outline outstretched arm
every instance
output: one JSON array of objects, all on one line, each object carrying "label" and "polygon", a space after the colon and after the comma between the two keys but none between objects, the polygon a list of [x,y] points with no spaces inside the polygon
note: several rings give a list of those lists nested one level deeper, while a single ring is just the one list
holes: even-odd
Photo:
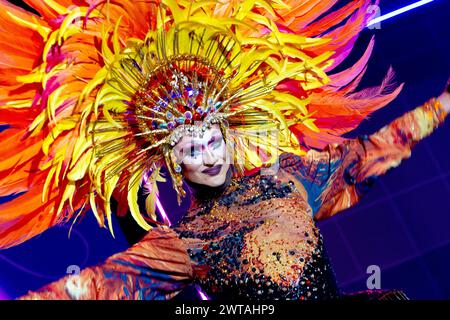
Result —
[{"label": "outstretched arm", "polygon": [[423,105],[403,115],[370,136],[361,136],[356,139],[348,140],[341,144],[328,145],[322,152],[311,150],[304,156],[297,156],[289,154],[280,156],[280,165],[285,170],[295,175],[306,188],[308,195],[308,200],[312,208],[316,220],[324,219],[352,206],[366,193],[378,176],[399,165],[402,160],[410,157],[413,146],[419,141],[428,135],[443,122],[446,116],[450,111],[450,101],[448,93],[444,93],[437,99],[432,99]]},{"label": "outstretched arm", "polygon": [[69,275],[34,292],[30,292],[18,299],[25,300],[132,300],[163,300],[172,298],[190,283],[192,278],[192,267],[184,243],[172,229],[151,229],[140,242],[124,252],[116,254],[107,259],[104,264],[84,269],[79,275]]}]

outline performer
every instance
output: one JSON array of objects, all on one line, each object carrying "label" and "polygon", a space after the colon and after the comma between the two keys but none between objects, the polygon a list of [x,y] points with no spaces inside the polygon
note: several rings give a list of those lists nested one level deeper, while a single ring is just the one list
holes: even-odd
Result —
[{"label": "performer", "polygon": [[[0,196],[26,192],[10,202],[0,205],[0,248],[7,248],[19,244],[59,223],[63,223],[92,211],[100,226],[111,228],[112,198],[118,202],[117,215],[122,216],[129,211],[139,226],[148,231],[143,239],[126,251],[112,256],[104,264],[84,269],[80,275],[69,276],[26,295],[21,299],[171,299],[191,283],[197,283],[211,299],[236,298],[265,299],[330,299],[342,297],[314,221],[327,218],[355,204],[378,177],[410,156],[412,147],[444,121],[450,107],[448,92],[409,112],[374,134],[356,139],[343,139],[341,135],[352,130],[371,113],[392,101],[402,89],[392,85],[392,70],[380,86],[356,92],[374,44],[372,39],[366,52],[353,67],[337,73],[331,73],[347,56],[357,36],[371,17],[367,12],[371,1],[357,0],[326,15],[336,2],[304,1],[232,1],[225,3],[210,1],[77,1],[77,8],[69,1],[27,1],[41,16],[34,15],[1,0],[2,49],[0,68],[5,79],[0,94],[0,116],[9,126],[0,136],[7,149],[0,157]],[[171,228],[156,219],[155,203],[164,166],[181,202],[187,184],[193,191],[192,204],[183,219]],[[359,296],[378,299],[406,298],[400,291],[365,292]],[[146,212],[140,212],[136,195],[141,186],[147,190]]]}]

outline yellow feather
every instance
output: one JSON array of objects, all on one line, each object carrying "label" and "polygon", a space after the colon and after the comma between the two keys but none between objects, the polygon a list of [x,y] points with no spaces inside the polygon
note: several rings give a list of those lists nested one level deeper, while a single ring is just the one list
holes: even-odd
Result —
[{"label": "yellow feather", "polygon": [[113,47],[115,54],[119,54],[121,50],[118,38],[119,34],[118,35],[118,30],[123,16],[120,16],[118,19],[116,24],[114,28],[113,35]]},{"label": "yellow feather", "polygon": [[27,108],[31,107],[32,101],[31,99],[20,99],[22,100],[17,100],[9,101],[5,103],[5,106],[0,106],[0,109],[5,108],[9,108],[11,107],[16,109]]},{"label": "yellow feather", "polygon": [[46,120],[47,120],[47,115],[45,110],[43,110],[33,121],[30,125],[27,130],[31,132],[32,132],[30,136],[32,137],[37,135],[40,131],[44,125]]},{"label": "yellow feather", "polygon": [[56,152],[55,157],[53,161],[53,164],[55,167],[56,168],[55,177],[54,187],[56,188],[59,186],[61,169],[62,169],[62,163],[64,159],[65,151],[65,149],[61,148]]},{"label": "yellow feather", "polygon": [[314,124],[315,119],[311,118],[307,119],[301,122],[303,123],[303,124],[311,130],[315,132],[320,132],[319,128]]},{"label": "yellow feather", "polygon": [[284,43],[296,44],[300,46],[303,48],[314,46],[322,45],[327,43],[331,41],[331,38],[310,38],[302,36],[297,34],[287,33],[282,33],[282,32],[278,34],[279,39]]},{"label": "yellow feather", "polygon": [[110,199],[120,177],[120,174],[113,176],[110,178],[105,180],[104,183],[105,193],[104,191],[105,197],[105,211],[108,223],[109,229],[113,237],[115,237],[115,236],[112,223],[112,213],[110,203]]},{"label": "yellow feather", "polygon": [[104,219],[103,215],[100,215],[97,209],[95,198],[95,194],[92,190],[91,193],[89,195],[90,206],[93,213],[98,223],[101,227],[104,227]]},{"label": "yellow feather", "polygon": [[90,160],[92,156],[92,150],[88,150],[79,160],[75,166],[70,170],[67,176],[68,179],[72,181],[76,181],[80,180],[84,178],[88,169],[90,165]]},{"label": "yellow feather", "polygon": [[285,135],[286,139],[288,139],[288,136],[287,136],[289,132],[285,117],[283,115],[280,111],[275,108],[271,107],[271,103],[265,100],[261,99],[250,103],[248,104],[254,107],[265,111],[269,114],[273,115],[279,122],[281,124],[282,130],[281,128],[281,133]]},{"label": "yellow feather", "polygon": [[39,33],[45,42],[47,39],[48,35],[51,31],[51,29],[47,27],[45,27],[39,24],[36,20],[37,19],[33,17],[34,23],[24,20],[12,14],[11,12],[7,11],[6,13],[14,20],[20,24],[38,32]]},{"label": "yellow feather", "polygon": [[[96,162],[92,169],[94,176],[94,181],[95,185],[98,190],[102,190],[104,176],[103,175],[104,172],[110,167],[111,163],[113,163],[123,158],[124,154],[116,152],[108,155],[106,155]],[[102,195],[99,191],[99,196],[103,198],[103,193]]]},{"label": "yellow feather", "polygon": [[64,84],[60,86],[50,94],[48,99],[46,109],[47,107],[47,115],[50,121],[54,120],[55,116],[56,109],[61,105],[63,101],[67,96],[68,95],[64,95],[60,101],[60,96],[63,91],[67,88],[67,84]]},{"label": "yellow feather", "polygon": [[[82,91],[79,100],[79,104],[83,100],[99,85],[103,83],[106,77],[107,73],[108,72],[106,68],[103,68],[98,71],[93,79],[84,87]],[[96,118],[98,115],[98,110],[95,109],[94,111]]]},{"label": "yellow feather", "polygon": [[42,146],[42,150],[46,156],[47,154],[48,156],[49,148],[50,146],[59,135],[64,131],[72,130],[76,126],[76,122],[74,120],[68,119],[64,119],[57,123],[55,127],[53,128],[51,132],[44,140]]},{"label": "yellow feather", "polygon": [[44,3],[55,11],[60,15],[66,14],[70,12],[69,11],[68,8],[65,7],[56,2],[57,1],[51,0],[45,0]]},{"label": "yellow feather", "polygon": [[175,0],[163,0],[162,2],[170,8],[174,21],[176,24],[181,22],[187,20],[187,10],[184,10],[180,8]]},{"label": "yellow feather", "polygon": [[107,65],[111,64],[114,60],[114,54],[111,50],[108,45],[108,41],[109,33],[111,28],[109,27],[104,27],[103,25],[102,30],[102,42],[101,46],[102,52],[102,56],[105,63]]},{"label": "yellow feather", "polygon": [[140,212],[137,200],[138,191],[140,186],[139,182],[141,177],[143,173],[143,169],[137,169],[132,175],[129,181],[128,188],[128,193],[127,198],[130,211],[134,219],[138,224],[142,228],[147,231],[151,229],[151,227],[145,220]]},{"label": "yellow feather", "polygon": [[308,105],[310,101],[310,99],[304,100],[302,100],[290,94],[284,93],[279,92],[274,90],[274,91],[270,94],[274,96],[275,100],[280,101],[286,102],[299,109],[302,113],[303,115],[307,115],[308,113],[308,109],[307,111],[306,105]]},{"label": "yellow feather", "polygon": [[47,58],[48,54],[55,43],[57,43],[58,33],[58,31],[54,31],[49,35],[48,39],[45,43],[45,45],[42,54],[42,58],[44,62],[47,62]]},{"label": "yellow feather", "polygon": [[43,191],[41,197],[42,202],[44,203],[46,202],[47,196],[50,192],[50,183],[52,179],[56,169],[57,168],[53,167],[49,170],[49,172],[47,176],[43,187]]},{"label": "yellow feather", "polygon": [[119,123],[115,121],[109,112],[107,108],[104,107],[102,110],[103,114],[110,124],[119,129],[122,129],[123,127],[123,126],[119,124]]},{"label": "yellow feather", "polygon": [[[79,159],[86,150],[92,147],[92,142],[90,139],[86,139],[86,137],[82,134],[77,138],[72,155],[72,159],[71,160],[73,164],[76,164]],[[72,168],[72,166],[69,167]]]},{"label": "yellow feather", "polygon": [[191,2],[191,14],[194,14],[198,11],[196,10],[201,10],[211,4],[216,4],[219,2],[216,0],[203,0],[205,1]]},{"label": "yellow feather", "polygon": [[67,28],[67,29],[63,34],[59,33],[57,38],[57,42],[59,46],[62,46],[63,42],[72,36],[81,32],[81,27],[75,26],[71,26]]},{"label": "yellow feather", "polygon": [[156,211],[156,200],[155,202],[156,193],[153,191],[151,191],[150,194],[147,195],[145,202],[146,214],[154,220],[157,218],[155,213]]},{"label": "yellow feather", "polygon": [[256,6],[262,7],[263,8],[268,12],[274,17],[276,16],[276,14],[273,8],[273,4],[272,1],[268,2],[269,1],[260,0],[256,0],[255,2]]},{"label": "yellow feather", "polygon": [[38,83],[43,81],[45,72],[45,64],[42,65],[36,68],[30,73],[26,75],[17,76],[16,79],[19,82],[27,84],[28,83]]},{"label": "yellow feather", "polygon": [[76,190],[75,183],[73,182],[69,182],[66,187],[65,189],[56,214],[58,216],[60,215],[64,205],[65,205],[66,201],[70,199],[70,203],[72,200],[73,195]]},{"label": "yellow feather", "polygon": [[236,19],[241,20],[242,20],[247,16],[254,6],[255,2],[255,0],[245,0],[241,2],[238,8],[238,12],[236,15]]}]

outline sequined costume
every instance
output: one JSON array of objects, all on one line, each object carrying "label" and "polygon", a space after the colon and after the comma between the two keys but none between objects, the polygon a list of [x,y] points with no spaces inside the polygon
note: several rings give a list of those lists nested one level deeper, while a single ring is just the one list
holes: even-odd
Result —
[{"label": "sequined costume", "polygon": [[[275,175],[258,171],[246,176],[232,176],[220,192],[211,196],[194,197],[190,208],[185,216],[170,230],[152,230],[135,246],[123,253],[113,256],[103,265],[84,270],[80,276],[69,276],[36,292],[30,292],[22,299],[61,298],[75,299],[80,298],[131,299],[172,298],[190,283],[197,283],[211,299],[287,299],[294,300],[343,298],[343,294],[336,285],[335,277],[324,247],[322,236],[314,222],[327,218],[357,203],[377,178],[410,156],[412,147],[442,123],[447,115],[442,106],[433,99],[424,105],[409,112],[370,136],[364,136],[338,144],[330,145],[322,151],[309,151],[304,157],[286,153],[279,157],[279,169]],[[405,298],[401,292],[368,291],[351,297],[357,299],[388,299]],[[169,241],[154,242],[149,240],[156,237],[167,237]],[[96,292],[102,287],[102,295]],[[115,279],[109,282],[104,279]]]}]

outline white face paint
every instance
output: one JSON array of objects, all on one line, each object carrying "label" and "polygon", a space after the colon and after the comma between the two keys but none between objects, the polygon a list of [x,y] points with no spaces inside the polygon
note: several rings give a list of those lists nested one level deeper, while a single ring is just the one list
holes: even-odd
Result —
[{"label": "white face paint", "polygon": [[206,130],[202,138],[189,135],[183,136],[173,148],[177,161],[181,166],[183,170],[182,172],[185,178],[192,182],[209,186],[214,187],[220,186],[225,182],[230,164],[230,161],[228,161],[226,145],[221,131],[219,125],[215,124],[210,129]]}]

